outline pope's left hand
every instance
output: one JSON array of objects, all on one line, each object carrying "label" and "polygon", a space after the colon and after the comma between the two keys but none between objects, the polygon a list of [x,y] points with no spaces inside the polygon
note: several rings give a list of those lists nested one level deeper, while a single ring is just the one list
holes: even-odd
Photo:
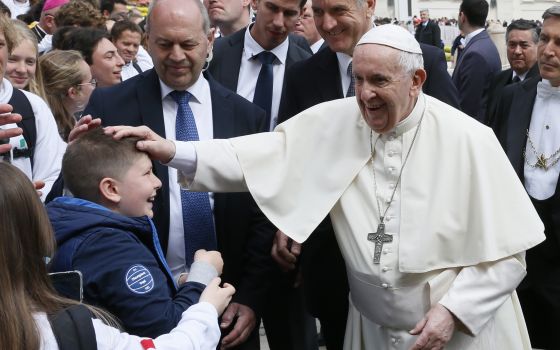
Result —
[{"label": "pope's left hand", "polygon": [[220,349],[227,349],[238,345],[246,341],[256,325],[256,316],[253,310],[248,306],[237,303],[230,303],[222,316],[222,321],[219,328],[226,329],[230,326],[232,322],[235,322],[233,327],[227,335],[222,340]]},{"label": "pope's left hand", "polygon": [[452,313],[439,303],[430,309],[423,319],[417,323],[414,329],[408,332],[413,335],[419,335],[414,345],[410,350],[421,350],[425,349],[438,350],[443,349],[446,344],[451,338],[455,329],[455,319]]}]

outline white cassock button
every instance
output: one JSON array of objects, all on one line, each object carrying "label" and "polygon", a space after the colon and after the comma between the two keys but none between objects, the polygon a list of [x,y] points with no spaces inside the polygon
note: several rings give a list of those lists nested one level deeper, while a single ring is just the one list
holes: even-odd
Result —
[{"label": "white cassock button", "polygon": [[389,173],[393,173],[394,169],[394,167],[388,167],[387,170]]},{"label": "white cassock button", "polygon": [[391,190],[395,188],[395,184],[394,183],[390,183],[388,186],[390,190],[391,188]]},{"label": "white cassock button", "polygon": [[389,286],[387,283],[383,283],[381,286],[386,289],[390,287]]},{"label": "white cassock button", "polygon": [[386,222],[391,221],[392,217],[393,216],[387,215],[385,218],[385,220],[388,221]]},{"label": "white cassock button", "polygon": [[389,151],[387,155],[389,156],[387,157],[393,157],[395,153],[393,151]]},{"label": "white cassock button", "polygon": [[383,252],[384,256],[385,255],[389,253],[389,250],[388,249],[384,249]]},{"label": "white cassock button", "polygon": [[390,269],[388,267],[384,266],[382,269],[383,272],[386,272]]}]

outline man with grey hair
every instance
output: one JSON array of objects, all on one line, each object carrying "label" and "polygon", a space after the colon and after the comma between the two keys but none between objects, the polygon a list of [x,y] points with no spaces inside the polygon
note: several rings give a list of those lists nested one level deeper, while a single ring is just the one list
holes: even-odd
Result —
[{"label": "man with grey hair", "polygon": [[560,125],[556,123],[560,104],[560,6],[553,6],[543,13],[543,23],[537,47],[537,61],[540,77],[536,76],[506,87],[498,104],[494,129],[509,159],[521,180],[545,226],[546,241],[527,251],[527,277],[517,289],[533,347],[543,349],[560,349],[560,340],[556,334],[560,323],[560,300],[558,292],[560,288],[560,224],[558,220],[560,211],[560,190],[558,190],[560,169]]},{"label": "man with grey hair", "polygon": [[[265,130],[265,112],[224,87],[202,72],[210,59],[214,37],[205,8],[199,0],[159,0],[151,2],[146,27],[148,49],[155,67],[111,88],[95,90],[86,109],[88,114],[101,118],[104,125],[147,125],[164,137],[180,140],[202,140],[240,136]],[[180,280],[188,273],[194,251],[198,248],[220,250],[226,265],[222,279],[236,286],[237,294],[225,312],[220,325],[223,330],[222,348],[227,348],[241,344],[249,338],[251,343],[245,348],[254,349],[259,347],[258,333],[255,329],[256,320],[263,303],[272,264],[269,253],[274,231],[248,194],[218,194],[206,193],[195,196],[179,188],[176,171],[155,163],[154,172],[161,179],[162,187],[154,201],[154,222],[173,277]]]},{"label": "man with grey hair", "polygon": [[430,20],[429,13],[429,9],[422,9],[420,12],[421,23],[416,27],[415,37],[418,42],[442,48],[441,31],[437,22]]},{"label": "man with grey hair", "polygon": [[537,56],[537,46],[540,31],[535,22],[521,19],[511,22],[506,31],[507,56],[510,66],[510,68],[496,74],[489,87],[488,92],[486,114],[487,125],[493,126],[495,109],[504,87],[512,83],[519,82],[531,77],[538,75]]},{"label": "man with grey hair", "polygon": [[349,350],[374,349],[440,349],[463,350],[486,349],[531,349],[514,290],[525,274],[524,251],[544,240],[542,224],[495,138],[492,131],[459,111],[421,92],[425,77],[419,44],[409,32],[399,26],[387,25],[373,28],[360,39],[354,52],[354,66],[356,97],[328,102],[311,108],[277,127],[275,132],[232,139],[190,143],[165,140],[145,127],[112,129],[116,137],[134,135],[144,137],[137,147],[180,171],[179,182],[192,190],[249,191],[274,225],[298,242],[304,241],[326,215],[330,215],[346,264],[350,288],[350,307],[344,349]]}]

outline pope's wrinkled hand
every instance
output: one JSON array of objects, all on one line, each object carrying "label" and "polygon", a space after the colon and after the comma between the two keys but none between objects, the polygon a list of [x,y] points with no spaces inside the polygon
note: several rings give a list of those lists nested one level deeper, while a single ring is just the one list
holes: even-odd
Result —
[{"label": "pope's wrinkled hand", "polygon": [[105,132],[108,134],[113,134],[115,139],[120,139],[124,137],[137,137],[141,139],[137,144],[138,149],[149,154],[152,159],[157,160],[163,163],[167,163],[172,160],[175,155],[176,148],[175,147],[175,143],[160,136],[149,128],[145,126],[134,127],[126,126],[114,126],[105,128]]},{"label": "pope's wrinkled hand", "polygon": [[437,350],[443,349],[444,347],[451,338],[455,329],[455,319],[452,313],[442,305],[438,303],[430,309],[423,319],[418,322],[413,330],[409,331],[411,335],[419,335],[411,350],[422,350],[426,349]]}]

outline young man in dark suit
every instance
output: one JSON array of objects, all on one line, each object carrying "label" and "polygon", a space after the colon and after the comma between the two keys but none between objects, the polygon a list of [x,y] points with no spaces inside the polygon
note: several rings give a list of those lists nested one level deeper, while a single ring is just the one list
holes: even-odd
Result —
[{"label": "young man in dark suit", "polygon": [[555,122],[560,106],[560,6],[553,6],[543,13],[543,24],[537,48],[537,58],[540,76],[529,78],[518,84],[511,84],[505,88],[496,110],[497,122],[494,129],[510,161],[524,185],[545,227],[546,240],[526,253],[527,276],[517,289],[532,346],[541,349],[560,349],[560,341],[557,335],[557,326],[560,322],[560,299],[557,294],[560,289],[560,190],[558,181],[560,169],[560,125]]},{"label": "young man in dark suit", "polygon": [[465,46],[454,70],[452,77],[453,82],[457,88],[459,94],[461,111],[482,122],[484,121],[486,105],[486,94],[492,78],[495,73],[501,71],[501,62],[497,49],[484,28],[489,6],[487,0],[463,0],[460,6],[459,20],[458,18],[459,27],[465,35]]},{"label": "young man in dark suit", "polygon": [[[304,39],[288,34],[293,31],[306,0],[252,0],[252,8],[259,13],[254,23],[247,27],[225,38],[218,39],[214,45],[213,58],[209,67],[209,71],[215,79],[226,87],[260,106],[268,112],[269,130],[273,129],[277,123],[278,108],[284,91],[284,72],[294,63],[312,56]],[[272,95],[270,101],[265,101],[265,105],[261,104],[257,95],[261,85],[258,85],[262,69],[266,64],[262,63],[260,56],[267,55],[272,59]],[[301,48],[303,44],[307,49]]]},{"label": "young man in dark suit", "polygon": [[[154,68],[111,88],[95,90],[86,109],[87,113],[101,118],[104,125],[146,125],[165,137],[179,139],[199,139],[226,138],[264,131],[264,111],[223,87],[210,77],[201,74],[211,52],[214,34],[204,13],[205,9],[199,0],[159,0],[152,4],[147,20],[147,31],[149,51],[154,63]],[[223,279],[236,286],[236,297],[225,312],[221,324],[224,335],[222,345],[226,348],[245,342],[243,349],[258,349],[259,341],[255,325],[263,304],[271,267],[270,248],[274,232],[268,221],[257,209],[249,194],[205,194],[194,199],[179,189],[176,172],[156,162],[153,169],[163,185],[154,202],[154,218],[162,247],[167,248],[166,257],[175,278],[187,272],[194,248],[218,249],[222,254],[225,263]]]}]

